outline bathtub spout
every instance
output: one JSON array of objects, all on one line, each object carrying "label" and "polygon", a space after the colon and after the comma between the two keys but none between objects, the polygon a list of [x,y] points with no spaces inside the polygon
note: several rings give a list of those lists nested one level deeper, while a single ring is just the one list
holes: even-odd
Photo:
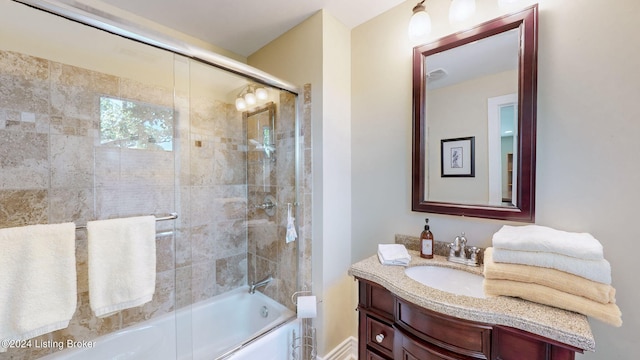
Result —
[{"label": "bathtub spout", "polygon": [[252,282],[250,286],[249,291],[250,294],[254,294],[256,289],[260,287],[265,286],[273,280],[273,276],[269,275],[267,277],[257,282]]}]

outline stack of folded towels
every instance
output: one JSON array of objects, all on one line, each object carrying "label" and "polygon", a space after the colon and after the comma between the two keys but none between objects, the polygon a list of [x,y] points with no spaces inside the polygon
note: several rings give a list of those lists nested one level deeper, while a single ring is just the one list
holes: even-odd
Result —
[{"label": "stack of folded towels", "polygon": [[493,246],[486,249],[484,260],[484,291],[487,296],[511,296],[584,314],[617,327],[622,325],[621,312],[615,301],[615,289],[611,284],[611,268],[609,262],[604,259],[602,244],[590,234],[566,232],[536,225],[526,226],[505,226],[495,233],[492,240]]}]

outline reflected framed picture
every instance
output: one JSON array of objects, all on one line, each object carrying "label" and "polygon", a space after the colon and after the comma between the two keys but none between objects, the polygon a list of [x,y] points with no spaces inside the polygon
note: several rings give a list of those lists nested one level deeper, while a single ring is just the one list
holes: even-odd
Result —
[{"label": "reflected framed picture", "polygon": [[441,177],[475,177],[475,137],[471,137],[444,139],[441,140]]}]

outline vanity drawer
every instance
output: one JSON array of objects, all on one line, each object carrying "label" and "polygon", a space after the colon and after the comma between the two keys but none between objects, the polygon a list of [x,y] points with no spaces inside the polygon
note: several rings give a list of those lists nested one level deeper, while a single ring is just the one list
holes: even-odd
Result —
[{"label": "vanity drawer", "polygon": [[366,319],[366,345],[375,349],[386,355],[392,357],[393,353],[394,333],[394,329],[392,326],[380,321],[377,319],[367,316]]},{"label": "vanity drawer", "polygon": [[398,299],[398,304],[397,323],[415,336],[440,347],[454,352],[460,354],[480,359],[488,359],[490,355],[491,337],[491,327],[469,322],[423,309]]}]

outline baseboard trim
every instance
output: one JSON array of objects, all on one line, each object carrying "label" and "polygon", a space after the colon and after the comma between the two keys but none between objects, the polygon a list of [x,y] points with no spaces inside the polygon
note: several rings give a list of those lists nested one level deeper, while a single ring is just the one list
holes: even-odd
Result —
[{"label": "baseboard trim", "polygon": [[357,360],[357,354],[358,346],[356,337],[351,336],[345,340],[335,348],[331,351],[323,358],[318,357],[318,360]]}]

